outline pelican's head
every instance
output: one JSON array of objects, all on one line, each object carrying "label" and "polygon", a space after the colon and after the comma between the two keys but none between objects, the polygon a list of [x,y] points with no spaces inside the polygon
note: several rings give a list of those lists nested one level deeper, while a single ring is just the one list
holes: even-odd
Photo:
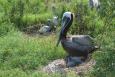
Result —
[{"label": "pelican's head", "polygon": [[57,44],[58,47],[58,43],[59,44],[61,39],[64,38],[66,38],[66,35],[68,30],[72,23],[73,19],[73,13],[69,12],[65,12],[63,15],[62,20],[61,26],[62,26],[59,37]]}]

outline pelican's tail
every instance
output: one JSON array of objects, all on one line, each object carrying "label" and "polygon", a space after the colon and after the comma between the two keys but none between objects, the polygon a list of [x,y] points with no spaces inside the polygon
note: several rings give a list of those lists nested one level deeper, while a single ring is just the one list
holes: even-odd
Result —
[{"label": "pelican's tail", "polygon": [[99,46],[93,46],[90,52],[88,53],[93,53],[94,52],[101,47]]}]

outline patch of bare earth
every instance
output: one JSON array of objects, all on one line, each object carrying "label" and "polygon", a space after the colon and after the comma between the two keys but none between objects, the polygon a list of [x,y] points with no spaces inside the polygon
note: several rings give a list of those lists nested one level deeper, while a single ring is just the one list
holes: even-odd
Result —
[{"label": "patch of bare earth", "polygon": [[30,26],[29,26],[23,29],[22,32],[27,35],[30,36],[48,36],[52,34],[56,34],[55,33],[54,31],[50,32],[48,32],[40,33],[39,31],[41,27],[46,26],[45,24],[38,24]]},{"label": "patch of bare earth", "polygon": [[57,73],[66,74],[70,72],[71,70],[71,72],[75,72],[75,74],[80,75],[86,74],[92,67],[93,66],[97,63],[93,60],[89,60],[91,61],[85,62],[83,63],[78,66],[75,67],[71,67],[67,68],[65,63],[64,59],[56,59],[58,60],[54,60],[54,61],[49,63],[49,64],[42,68],[42,71],[46,73],[46,72],[50,74],[53,73]]}]

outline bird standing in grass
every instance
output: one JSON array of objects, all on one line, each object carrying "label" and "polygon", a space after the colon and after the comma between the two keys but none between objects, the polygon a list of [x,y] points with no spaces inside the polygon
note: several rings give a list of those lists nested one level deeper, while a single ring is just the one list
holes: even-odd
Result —
[{"label": "bird standing in grass", "polygon": [[64,49],[68,54],[68,55],[65,60],[66,61],[66,65],[69,67],[72,67],[78,64],[80,64],[86,60],[89,54],[90,54],[96,50],[97,48],[98,50],[98,46],[94,45],[93,41],[94,42],[93,38],[88,35],[75,35],[67,36],[67,32],[72,24],[73,20],[73,14],[70,12],[66,12],[63,14],[62,21],[62,26],[61,30],[57,44],[58,47],[58,45],[61,41],[62,46]]}]

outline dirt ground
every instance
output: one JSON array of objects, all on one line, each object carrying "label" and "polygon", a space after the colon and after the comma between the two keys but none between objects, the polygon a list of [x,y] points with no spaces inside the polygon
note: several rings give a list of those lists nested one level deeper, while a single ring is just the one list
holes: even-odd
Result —
[{"label": "dirt ground", "polygon": [[45,67],[44,66],[42,70],[43,72],[52,73],[57,73],[66,74],[71,71],[71,72],[75,72],[77,75],[81,75],[87,73],[91,68],[92,70],[92,66],[93,66],[97,63],[95,61],[91,59],[90,61],[86,62],[83,63],[78,66],[72,67],[67,68],[65,63],[64,59],[59,59],[55,60],[51,62],[47,65]]}]

